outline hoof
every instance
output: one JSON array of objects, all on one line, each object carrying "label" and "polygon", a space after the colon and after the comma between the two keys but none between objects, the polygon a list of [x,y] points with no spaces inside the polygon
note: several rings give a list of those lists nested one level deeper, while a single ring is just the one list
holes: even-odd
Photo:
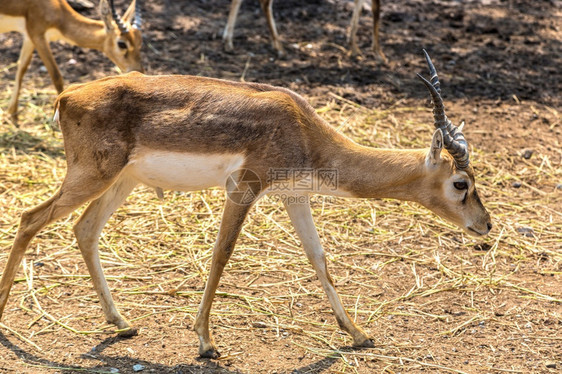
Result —
[{"label": "hoof", "polygon": [[224,41],[223,48],[226,53],[230,54],[234,54],[235,51],[234,50],[233,44],[232,42]]},{"label": "hoof", "polygon": [[361,342],[353,344],[353,348],[359,348],[357,349],[366,348],[373,348],[375,347],[374,343],[371,339],[367,339]]},{"label": "hoof", "polygon": [[349,57],[359,59],[363,57],[363,54],[360,48],[356,45],[352,45],[351,44],[350,49],[347,53],[347,54]]},{"label": "hoof", "polygon": [[117,330],[117,332],[119,337],[128,338],[138,335],[138,329],[134,328],[125,328],[127,329]]},{"label": "hoof", "polygon": [[379,64],[386,66],[388,65],[388,60],[384,54],[380,50],[373,48],[373,52],[375,56],[375,61]]},{"label": "hoof", "polygon": [[17,113],[13,113],[15,114],[11,114],[9,118],[9,122],[11,122],[14,127],[19,128],[18,115]]},{"label": "hoof", "polygon": [[200,353],[200,357],[203,358],[205,358],[216,359],[220,357],[220,353],[215,349],[210,349],[202,353]]},{"label": "hoof", "polygon": [[277,45],[273,45],[273,49],[275,50],[277,57],[277,58],[281,59],[282,58],[285,56],[285,51],[281,44]]}]

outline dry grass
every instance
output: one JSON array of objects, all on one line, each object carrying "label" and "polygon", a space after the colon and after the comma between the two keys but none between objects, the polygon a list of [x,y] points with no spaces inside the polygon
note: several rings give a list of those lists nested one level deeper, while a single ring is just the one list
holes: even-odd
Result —
[{"label": "dry grass", "polygon": [[[290,358],[279,370],[300,367],[301,372],[419,372],[548,372],[553,361],[560,367],[561,339],[562,208],[560,191],[554,187],[562,181],[562,167],[556,150],[510,164],[500,148],[478,146],[478,129],[468,136],[473,142],[480,192],[493,216],[494,232],[489,238],[476,241],[415,204],[401,202],[318,198],[313,204],[316,223],[328,253],[329,267],[348,312],[373,335],[377,348],[361,351],[349,351],[350,338],[338,329],[326,299],[280,204],[267,198],[258,203],[248,219],[222,281],[211,318],[220,348],[226,356],[214,370],[232,370],[244,372],[272,371],[276,367],[244,365],[253,346],[252,341],[262,342],[264,355],[273,350]],[[119,309],[138,326],[144,326],[141,335],[169,337],[167,347],[183,346],[185,356],[151,361],[154,348],[124,355],[137,357],[156,372],[173,371],[186,360],[205,373],[206,368],[195,361],[197,343],[195,334],[188,332],[176,344],[171,336],[192,325],[209,267],[212,249],[219,225],[224,194],[221,190],[187,193],[167,191],[162,202],[151,189],[139,188],[110,220],[101,239],[101,259]],[[20,371],[96,370],[105,373],[118,361],[87,361],[83,357],[87,350],[79,344],[96,345],[115,331],[105,323],[71,230],[76,214],[47,227],[32,243],[13,289],[0,329],[4,335],[0,372],[13,368]],[[52,93],[50,89],[23,92],[22,129],[6,124],[0,130],[0,269],[5,265],[21,212],[47,199],[58,188],[65,166],[60,133],[50,125]],[[334,95],[318,107],[322,116],[360,143],[397,148],[423,147],[429,142],[428,111],[422,104],[401,103],[384,111],[371,111]],[[83,355],[61,359],[69,349],[58,340],[71,341]],[[534,108],[560,128],[559,116],[545,107]],[[0,108],[6,108],[8,91],[0,92]],[[25,352],[17,359],[6,340]],[[510,188],[514,179],[524,183],[520,189]]]}]

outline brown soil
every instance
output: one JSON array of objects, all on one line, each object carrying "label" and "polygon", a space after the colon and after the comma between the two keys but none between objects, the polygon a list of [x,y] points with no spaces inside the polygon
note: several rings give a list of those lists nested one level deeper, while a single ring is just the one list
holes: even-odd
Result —
[{"label": "brown soil", "polygon": [[[489,239],[475,241],[413,204],[390,201],[359,202],[336,199],[315,203],[315,218],[329,256],[331,273],[348,311],[373,337],[375,348],[356,351],[348,347],[352,340],[338,329],[327,300],[279,203],[261,204],[249,219],[220,287],[212,315],[213,332],[224,358],[216,361],[197,357],[198,340],[191,328],[209,267],[210,249],[215,238],[223,196],[221,191],[187,194],[167,193],[165,202],[158,202],[151,191],[141,189],[111,220],[102,239],[102,259],[119,309],[141,329],[134,339],[120,339],[106,324],[71,232],[72,218],[50,226],[31,244],[0,325],[0,372],[134,372],[134,365],[142,365],[144,373],[273,373],[374,372],[555,373],[562,369],[562,132],[560,120],[562,77],[562,6],[560,1],[486,0],[457,1],[383,0],[381,39],[389,64],[379,65],[370,49],[371,14],[364,10],[358,34],[364,56],[349,57],[345,38],[353,3],[345,0],[277,0],[273,9],[287,55],[279,60],[270,46],[266,25],[256,0],[243,3],[235,33],[235,53],[224,53],[221,38],[229,4],[229,0],[174,1],[166,11],[164,1],[146,2],[144,17],[144,64],[150,74],[186,74],[269,83],[287,87],[305,96],[328,121],[362,144],[399,148],[427,146],[432,133],[426,92],[414,73],[427,74],[421,48],[429,51],[440,75],[447,111],[456,123],[464,118],[483,197],[493,216],[495,228]],[[46,125],[56,93],[36,56],[24,81],[19,130],[5,122],[0,132],[1,179],[0,270],[5,265],[21,212],[49,197],[65,170],[59,132]],[[56,43],[52,48],[67,82],[83,82],[114,73],[111,62],[98,52]],[[22,37],[15,34],[0,34],[1,109],[6,109]]]}]

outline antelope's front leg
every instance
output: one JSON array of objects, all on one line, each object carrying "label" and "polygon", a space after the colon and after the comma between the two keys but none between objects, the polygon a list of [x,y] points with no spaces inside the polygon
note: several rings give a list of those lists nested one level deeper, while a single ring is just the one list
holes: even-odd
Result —
[{"label": "antelope's front leg", "polygon": [[353,322],[344,308],[340,298],[336,291],[332,280],[328,272],[325,256],[317,231],[314,224],[309,204],[290,204],[285,201],[285,205],[293,225],[301,241],[307,256],[314,268],[333,309],[337,321],[340,327],[353,337],[353,347],[374,347],[373,343],[369,338],[366,333]]},{"label": "antelope's front leg", "polygon": [[364,0],[354,0],[354,8],[350,25],[350,30],[348,36],[348,43],[350,44],[351,52],[351,56],[358,56],[362,54],[358,46],[357,41],[357,35],[356,37],[357,32],[359,19],[363,5]]},{"label": "antelope's front leg", "polygon": [[217,240],[214,248],[209,276],[194,325],[194,329],[198,335],[200,342],[199,353],[201,357],[208,358],[218,358],[220,354],[217,349],[209,329],[209,315],[212,304],[219,281],[225,266],[231,255],[245,218],[252,204],[246,204],[240,205],[227,198]]},{"label": "antelope's front leg", "polygon": [[233,42],[233,34],[239,10],[243,0],[232,0],[229,13],[228,20],[223,33],[223,37],[224,49],[228,52],[234,51]]}]

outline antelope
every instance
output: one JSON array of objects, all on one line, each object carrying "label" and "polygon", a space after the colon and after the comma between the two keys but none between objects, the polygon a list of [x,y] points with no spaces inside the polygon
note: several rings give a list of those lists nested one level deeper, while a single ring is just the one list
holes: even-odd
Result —
[{"label": "antelope", "polygon": [[1,0],[0,5],[0,32],[18,31],[23,34],[23,41],[17,65],[14,89],[8,107],[8,112],[15,124],[17,120],[17,109],[22,80],[31,60],[33,51],[37,51],[47,70],[58,93],[63,91],[63,77],[57,65],[49,45],[49,41],[62,40],[75,45],[100,50],[122,71],[143,71],[140,52],[142,42],[140,5],[138,1],[133,0],[122,18],[117,14],[112,0],[101,0],[99,10],[102,21],[93,20],[83,16],[71,8],[65,0]]},{"label": "antelope", "polygon": [[[284,50],[278,34],[272,12],[273,0],[258,0],[266,18],[271,38],[272,46],[277,52],[279,57],[284,56]],[[223,33],[223,40],[225,50],[230,52],[234,50],[233,43],[233,37],[234,29],[238,13],[242,0],[232,0],[227,23]],[[380,13],[380,0],[372,0],[373,24],[373,35],[372,48],[377,59],[385,63],[388,62],[380,46],[379,35]],[[365,0],[354,0],[354,9],[351,21],[350,30],[348,37],[348,41],[350,45],[352,55],[360,55],[361,53],[357,43],[357,33],[359,18]]]},{"label": "antelope", "polygon": [[[98,251],[99,236],[108,219],[139,183],[158,189],[192,191],[217,186],[225,187],[228,193],[216,242],[214,246],[210,271],[194,325],[200,341],[199,353],[201,357],[218,358],[219,354],[209,329],[209,313],[222,272],[233,251],[243,223],[252,206],[264,195],[279,190],[277,183],[303,183],[304,173],[271,173],[277,170],[310,170],[317,183],[309,190],[291,188],[283,202],[296,232],[328,298],[340,327],[352,336],[354,347],[372,347],[373,343],[366,334],[348,315],[329,275],[324,252],[312,216],[308,196],[313,193],[356,198],[392,198],[417,202],[475,236],[487,235],[491,228],[490,217],[476,191],[474,171],[469,162],[468,145],[460,127],[456,127],[446,116],[440,92],[440,84],[432,62],[426,53],[431,82],[418,74],[432,96],[435,128],[430,148],[411,150],[379,149],[357,144],[325,122],[301,96],[287,89],[264,84],[235,82],[195,76],[149,76],[136,72],[72,86],[59,95],[55,103],[55,119],[62,130],[67,163],[67,172],[60,188],[52,197],[35,208],[24,212],[0,282],[0,318],[4,309],[15,275],[30,241],[46,225],[72,212],[85,203],[92,201],[74,226],[74,232],[107,321],[115,325],[120,336],[136,335],[136,330],[116,309],[101,267]],[[319,183],[321,172],[331,170],[337,177],[337,183]]]}]

